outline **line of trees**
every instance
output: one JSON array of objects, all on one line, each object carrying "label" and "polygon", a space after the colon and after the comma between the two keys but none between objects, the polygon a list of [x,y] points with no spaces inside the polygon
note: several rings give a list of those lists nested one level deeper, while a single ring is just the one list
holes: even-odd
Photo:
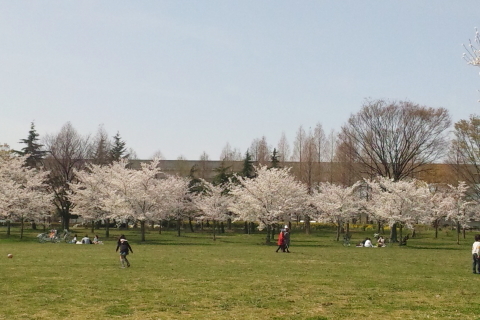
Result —
[{"label": "line of trees", "polygon": [[[256,222],[267,230],[277,222],[304,219],[308,233],[310,219],[335,222],[340,231],[346,221],[351,221],[361,209],[380,225],[388,224],[392,226],[391,240],[397,240],[396,229],[411,225],[410,220],[388,218],[365,204],[359,209],[359,201],[348,203],[349,195],[357,194],[359,180],[371,190],[376,189],[366,181],[383,178],[398,186],[429,170],[429,164],[439,161],[450,151],[446,158],[455,170],[458,179],[450,182],[458,188],[461,184],[455,181],[464,180],[466,184],[461,198],[467,203],[476,203],[478,196],[480,129],[480,120],[475,116],[455,124],[454,139],[448,139],[447,130],[452,124],[447,109],[426,107],[409,102],[393,102],[381,100],[366,100],[360,111],[352,115],[338,134],[325,135],[320,124],[307,132],[302,127],[298,130],[291,157],[288,143],[283,133],[277,148],[271,150],[264,137],[255,140],[245,155],[243,169],[236,174],[231,164],[242,159],[239,150],[227,146],[222,152],[224,159],[212,183],[203,180],[209,157],[204,152],[200,164],[189,170],[188,178],[168,176],[159,169],[160,158],[144,164],[140,170],[130,169],[128,160],[135,157],[133,150],[127,150],[126,145],[118,133],[111,140],[102,126],[94,137],[80,135],[69,122],[58,133],[46,136],[40,144],[33,122],[27,139],[21,140],[27,147],[15,152],[25,158],[25,167],[43,172],[47,189],[52,196],[57,215],[62,218],[63,228],[68,229],[71,214],[81,215],[88,220],[131,220],[140,222],[143,240],[146,224],[165,219],[209,220],[219,222],[235,219]],[[278,182],[298,192],[281,194],[281,186],[274,187],[274,182],[263,180],[276,175],[283,177]],[[264,193],[256,198],[259,203],[252,205],[237,199],[254,199],[252,188],[262,189]],[[430,222],[434,224],[446,218],[437,207],[437,218]],[[466,220],[448,217],[460,226],[466,226]],[[363,193],[363,198],[372,199],[379,196],[371,192]],[[287,157],[294,160],[292,168],[285,168]],[[388,190],[386,180],[381,183],[381,192]],[[335,211],[340,202],[344,215]],[[475,215],[463,212],[463,216],[472,219]],[[444,186],[435,186],[439,190],[451,190]],[[330,193],[329,203],[323,199]],[[438,191],[437,198],[446,191]],[[118,181],[110,180],[117,175]],[[212,217],[208,211],[216,212]],[[217,195],[215,202],[210,198]]]},{"label": "line of trees", "polygon": [[[343,186],[327,182],[316,185],[310,193],[307,185],[295,179],[289,168],[277,168],[262,166],[254,167],[254,178],[249,178],[236,173],[225,183],[216,185],[204,180],[199,181],[194,192],[188,179],[176,176],[167,176],[160,171],[158,159],[144,164],[140,170],[130,169],[125,158],[107,165],[88,164],[86,170],[74,169],[77,181],[71,183],[67,197],[72,204],[72,211],[90,221],[105,220],[108,227],[110,220],[139,223],[141,227],[141,240],[145,241],[145,229],[148,224],[170,219],[183,220],[223,222],[231,219],[258,223],[260,229],[267,229],[266,242],[270,242],[272,226],[306,218],[337,224],[337,242],[342,229],[347,229],[350,222],[357,220],[362,212],[368,214],[378,225],[378,232],[383,225],[400,226],[400,238],[404,228],[412,229],[419,223],[438,225],[437,221],[451,221],[457,226],[458,238],[461,229],[465,229],[470,221],[479,219],[478,203],[467,198],[467,185],[460,182],[458,186],[432,186],[415,179],[406,179],[399,181],[384,177],[361,180],[351,186]],[[0,159],[1,191],[6,197],[0,198],[1,212],[8,212],[8,219],[22,222],[28,219],[39,221],[49,214],[53,196],[46,184],[48,172],[26,167],[26,156],[17,157],[5,151]],[[393,242],[396,235],[390,234]]]}]

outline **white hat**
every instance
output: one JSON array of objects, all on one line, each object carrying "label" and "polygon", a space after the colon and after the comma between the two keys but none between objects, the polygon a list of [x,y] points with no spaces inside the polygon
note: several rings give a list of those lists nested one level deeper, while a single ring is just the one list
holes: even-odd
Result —
[{"label": "white hat", "polygon": [[287,229],[289,228],[288,225],[285,225],[284,228]]}]

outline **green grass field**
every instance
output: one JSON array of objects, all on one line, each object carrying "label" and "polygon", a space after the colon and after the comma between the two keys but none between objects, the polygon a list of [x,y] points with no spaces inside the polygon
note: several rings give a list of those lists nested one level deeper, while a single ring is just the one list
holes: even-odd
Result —
[{"label": "green grass field", "polygon": [[[368,248],[344,247],[341,242],[334,241],[334,230],[319,230],[308,236],[294,229],[292,233],[291,253],[275,253],[276,245],[264,245],[265,234],[228,233],[218,236],[215,242],[209,233],[185,233],[179,238],[175,232],[148,232],[146,242],[141,243],[138,231],[129,230],[127,234],[134,251],[129,257],[133,267],[121,269],[115,249],[115,240],[122,232],[114,229],[104,245],[77,245],[62,243],[37,243],[35,237],[38,232],[27,230],[27,237],[21,241],[15,232],[7,239],[4,226],[0,230],[0,288],[2,304],[0,319],[286,319],[480,319],[479,297],[480,275],[472,274],[470,249],[474,233],[467,233],[467,238],[460,245],[456,244],[454,232],[443,231],[438,239],[433,239],[433,231],[423,231],[405,247],[393,245],[386,248]],[[367,236],[372,237],[373,232],[354,232],[353,243]],[[77,229],[79,235],[91,233],[84,229]],[[6,258],[8,253],[15,254],[13,259]],[[95,232],[102,237],[104,230]]]}]

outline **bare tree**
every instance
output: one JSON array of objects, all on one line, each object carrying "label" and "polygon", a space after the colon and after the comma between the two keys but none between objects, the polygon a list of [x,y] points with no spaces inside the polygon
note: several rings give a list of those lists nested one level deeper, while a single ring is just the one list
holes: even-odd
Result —
[{"label": "bare tree", "polygon": [[327,138],[323,129],[323,127],[321,123],[317,123],[317,124],[314,130],[314,136],[317,153],[317,162],[321,162],[325,161],[326,157],[327,149],[326,151],[327,143]]},{"label": "bare tree", "polygon": [[328,158],[328,138],[325,133],[323,127],[321,123],[317,123],[314,129],[313,137],[315,145],[317,156],[316,163],[317,161],[316,170],[316,180],[319,182],[324,181],[325,171],[325,163]]},{"label": "bare tree", "polygon": [[55,196],[53,201],[62,220],[63,229],[68,229],[71,216],[70,211],[72,204],[68,196],[69,190],[69,183],[75,182],[75,176],[74,169],[80,170],[84,168],[91,148],[88,136],[82,136],[75,130],[70,122],[67,122],[61,129],[59,133],[45,136],[44,144],[47,154],[44,163],[45,167],[49,172],[48,183]]},{"label": "bare tree", "polygon": [[111,161],[110,151],[112,146],[112,142],[109,138],[108,134],[101,124],[98,129],[97,133],[94,138],[91,148],[91,153],[89,157],[94,164],[105,165],[110,163]]},{"label": "bare tree", "polygon": [[270,152],[271,154],[270,147],[269,147],[265,136],[261,136],[263,137],[259,139],[257,138],[253,140],[249,149],[249,153],[251,154],[252,158],[252,160],[257,162],[258,164],[262,165],[266,165],[270,160]]},{"label": "bare tree", "polygon": [[152,159],[156,159],[165,160],[165,158],[160,150],[158,150],[154,152],[150,158]]},{"label": "bare tree", "polygon": [[223,161],[229,162],[230,161],[241,161],[242,159],[242,155],[239,149],[235,148],[233,149],[228,142],[227,142],[222,151],[220,155],[220,160]]},{"label": "bare tree", "polygon": [[349,118],[348,123],[343,126],[340,138],[344,142],[353,146],[352,153],[361,164],[364,172],[372,172],[379,176],[386,177],[397,181],[426,169],[426,165],[440,159],[444,154],[447,141],[445,132],[452,123],[447,109],[441,108],[433,108],[419,105],[408,101],[390,102],[381,100],[371,101],[367,100],[360,111]]},{"label": "bare tree", "polygon": [[290,146],[286,137],[285,132],[282,132],[282,134],[278,143],[277,148],[279,155],[279,161],[281,166],[284,166],[286,161],[290,160]]},{"label": "bare tree", "polygon": [[316,142],[314,135],[310,132],[309,132],[305,139],[303,146],[302,156],[302,160],[300,164],[301,172],[301,180],[307,185],[307,189],[310,194],[316,181],[315,177],[318,165],[317,159],[318,154]]},{"label": "bare tree", "polygon": [[335,166],[336,158],[335,160],[337,148],[340,142],[339,141],[338,134],[332,129],[327,137],[326,142],[326,147],[325,145],[326,152],[325,161],[329,163],[328,170],[329,183],[333,183],[334,181],[334,177],[336,174],[336,170]]},{"label": "bare tree", "polygon": [[210,158],[209,160],[209,156],[205,151],[200,155],[199,162],[199,175],[202,179],[206,179],[210,170],[208,165]]},{"label": "bare tree", "polygon": [[303,154],[305,141],[306,137],[306,134],[304,129],[301,125],[297,131],[296,137],[294,142],[293,153],[291,159],[293,161],[297,161],[301,163]]},{"label": "bare tree", "polygon": [[361,175],[359,173],[356,169],[356,165],[358,164],[355,153],[355,145],[351,141],[347,142],[348,140],[347,138],[336,146],[335,161],[337,165],[335,170],[336,176],[335,180],[341,182],[342,185],[347,186],[351,186],[357,181],[361,179]]},{"label": "bare tree", "polygon": [[465,181],[473,192],[478,196],[480,196],[480,117],[472,114],[468,120],[461,120],[454,124],[454,134],[455,136],[451,143],[450,151],[448,155],[447,161],[458,175],[459,180]]}]

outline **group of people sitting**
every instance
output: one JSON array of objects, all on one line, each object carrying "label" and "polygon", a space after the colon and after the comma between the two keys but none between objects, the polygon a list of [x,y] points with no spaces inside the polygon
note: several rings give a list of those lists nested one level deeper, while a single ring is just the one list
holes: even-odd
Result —
[{"label": "group of people sitting", "polygon": [[81,240],[77,240],[77,234],[75,234],[71,242],[71,243],[76,244],[103,244],[103,242],[99,240],[98,234],[97,236],[96,234],[92,242],[88,235],[85,235]]},{"label": "group of people sitting", "polygon": [[382,236],[378,236],[376,245],[373,245],[372,240],[368,237],[364,240],[356,245],[356,247],[385,247],[385,240]]}]

